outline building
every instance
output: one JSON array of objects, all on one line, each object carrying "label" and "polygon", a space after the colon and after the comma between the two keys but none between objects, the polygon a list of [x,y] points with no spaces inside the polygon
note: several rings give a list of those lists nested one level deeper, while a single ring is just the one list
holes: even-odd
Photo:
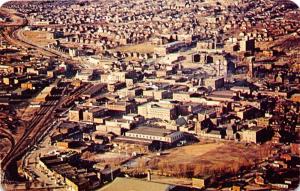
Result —
[{"label": "building", "polygon": [[267,129],[262,127],[252,127],[248,129],[242,131],[241,136],[241,141],[251,143],[259,143],[263,142],[267,139],[268,135]]},{"label": "building", "polygon": [[[153,182],[139,179],[129,178],[125,178],[117,177],[113,182],[101,188],[96,191],[126,191],[124,190],[131,191],[146,191],[144,190],[151,191],[171,191],[180,190],[180,188],[178,188],[178,186],[168,184]],[[191,190],[193,189],[185,188],[181,188],[184,190]]]},{"label": "building", "polygon": [[132,154],[132,153],[145,154],[159,149],[160,147],[160,146],[157,142],[155,143],[154,141],[145,139],[141,139],[130,137],[122,136],[118,136],[112,140],[112,143],[118,146],[114,148],[116,148],[120,151],[123,152],[124,150]]},{"label": "building", "polygon": [[163,90],[144,90],[143,92],[143,96],[153,97],[156,100],[160,100],[164,99],[171,98],[172,94],[172,92],[171,91]]},{"label": "building", "polygon": [[110,112],[118,113],[129,114],[127,113],[132,113],[136,111],[136,104],[132,102],[124,101],[110,101],[106,103],[105,106]]},{"label": "building", "polygon": [[83,112],[81,108],[74,108],[76,109],[71,109],[68,114],[69,120],[70,121],[78,122],[83,119]]},{"label": "building", "polygon": [[126,136],[129,137],[144,139],[162,142],[169,143],[171,144],[178,141],[184,137],[184,135],[182,132],[164,129],[163,128],[145,127],[140,127],[133,130],[131,130],[125,133]]},{"label": "building", "polygon": [[103,74],[100,76],[102,84],[103,83],[111,83],[122,82],[126,82],[126,80],[127,72],[114,72],[107,74]]},{"label": "building", "polygon": [[88,81],[92,80],[93,77],[95,72],[94,70],[83,70],[79,72],[78,71],[75,77],[76,79],[87,82]]},{"label": "building", "polygon": [[34,100],[34,102],[39,102],[37,103],[45,102],[46,100],[49,96],[53,88],[53,86],[47,86],[49,87],[45,87],[38,95]]},{"label": "building", "polygon": [[296,93],[291,96],[291,101],[296,102],[300,102],[300,93]]},{"label": "building", "polygon": [[143,104],[139,106],[138,107],[138,113],[146,118],[156,118],[164,120],[169,120],[167,121],[173,120],[177,118],[177,114],[176,110],[175,105],[171,104],[167,104],[159,102],[151,102]]},{"label": "building", "polygon": [[79,167],[72,166],[69,162],[76,163],[80,162],[79,158],[79,154],[75,152],[68,152],[66,153],[59,153],[59,155],[50,155],[41,157],[38,163],[39,167],[43,170],[53,179],[62,181],[66,185],[65,190],[73,191],[86,190],[93,190],[99,187],[101,183],[100,174],[92,171],[88,172],[88,171]]},{"label": "building", "polygon": [[221,88],[224,86],[224,78],[222,77],[215,77],[213,78],[209,78],[204,80],[204,86],[207,88],[212,88],[214,90]]},{"label": "building", "polygon": [[237,117],[238,117],[243,120],[248,119],[253,119],[258,117],[262,115],[261,114],[260,110],[254,107],[249,106],[247,107],[237,108],[240,110],[238,111],[237,112]]},{"label": "building", "polygon": [[159,55],[162,56],[164,56],[170,53],[171,53],[175,52],[179,50],[186,45],[185,44],[185,43],[180,41],[177,41],[173,42],[163,45],[156,47],[154,52]]},{"label": "building", "polygon": [[92,107],[90,108],[89,108],[82,113],[83,119],[83,121],[90,122],[95,122],[95,118],[99,117],[104,116],[107,110],[107,109],[100,107]]},{"label": "building", "polygon": [[241,40],[239,43],[240,47],[240,51],[243,52],[252,51],[250,52],[254,51],[255,47],[255,39],[250,39],[249,37],[245,37],[245,39]]},{"label": "building", "polygon": [[95,85],[91,87],[84,92],[83,92],[82,96],[88,98],[92,98],[107,90],[107,86],[104,84],[98,84],[96,85]]},{"label": "building", "polygon": [[207,187],[207,186],[209,183],[211,177],[209,176],[203,176],[205,177],[194,178],[192,179],[192,183],[193,187],[202,189],[206,187]]}]

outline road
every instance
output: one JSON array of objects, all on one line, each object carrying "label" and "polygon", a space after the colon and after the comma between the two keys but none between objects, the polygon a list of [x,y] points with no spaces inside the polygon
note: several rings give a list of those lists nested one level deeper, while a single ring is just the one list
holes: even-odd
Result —
[{"label": "road", "polygon": [[4,26],[6,28],[5,29],[2,33],[3,37],[11,44],[24,49],[28,50],[33,49],[37,54],[49,57],[56,57],[60,59],[61,61],[76,65],[77,61],[68,55],[59,51],[41,46],[35,44],[26,38],[23,33],[24,32],[24,28],[28,25],[28,20],[19,16],[15,15],[17,14],[14,10],[4,9],[0,8],[0,11],[4,10],[6,15],[12,18],[13,22],[8,24],[0,24],[0,26]]},{"label": "road", "polygon": [[1,14],[5,15],[6,17],[10,17],[12,20],[12,22],[10,22],[0,23],[0,26],[9,27],[19,26],[23,24],[24,21],[22,17],[20,16],[22,15],[18,15],[18,13],[14,10],[9,9],[2,7],[0,7]]}]

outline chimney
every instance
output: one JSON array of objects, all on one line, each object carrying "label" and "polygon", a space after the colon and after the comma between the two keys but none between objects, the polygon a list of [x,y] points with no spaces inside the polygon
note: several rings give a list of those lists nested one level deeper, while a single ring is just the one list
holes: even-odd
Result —
[{"label": "chimney", "polygon": [[151,181],[151,171],[149,169],[147,172],[147,180],[150,181]]},{"label": "chimney", "polygon": [[217,37],[215,33],[214,42],[214,49],[217,50]]}]

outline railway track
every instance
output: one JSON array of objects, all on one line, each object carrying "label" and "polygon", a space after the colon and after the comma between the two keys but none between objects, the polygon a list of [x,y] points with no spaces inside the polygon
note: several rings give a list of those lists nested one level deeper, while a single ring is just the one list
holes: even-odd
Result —
[{"label": "railway track", "polygon": [[27,150],[28,149],[35,144],[35,139],[39,134],[39,132],[43,132],[45,129],[44,130],[45,125],[44,125],[47,121],[52,119],[51,115],[53,112],[55,107],[51,106],[53,107],[50,107],[45,115],[38,115],[33,118],[30,122],[30,125],[27,127],[25,132],[21,139],[19,140],[8,154],[9,155],[5,156],[2,162],[2,166],[3,170],[6,170],[7,166],[14,160],[15,160],[24,154]]},{"label": "railway track", "polygon": [[[30,148],[38,143],[46,132],[48,132],[52,127],[52,125],[55,120],[54,114],[56,109],[60,108],[67,103],[73,102],[84,92],[91,87],[91,84],[85,84],[79,88],[74,94],[68,97],[62,97],[58,102],[57,100],[56,105],[44,106],[40,109],[27,127],[25,132],[21,139],[17,142],[8,154],[2,161],[2,167],[4,171],[5,171],[11,162],[16,161],[22,157]],[[64,93],[66,89],[62,92]]]},{"label": "railway track", "polygon": [[[8,168],[12,162],[17,161],[33,146],[38,143],[45,134],[45,132],[48,132],[53,126],[55,110],[61,107],[67,103],[72,103],[85,91],[92,86],[89,84],[85,84],[72,94],[68,97],[61,96],[58,102],[44,106],[39,110],[26,128],[25,133],[17,143],[14,143],[14,145],[10,151],[3,159],[1,164],[4,172],[9,172]],[[41,47],[26,41],[21,31],[29,22],[25,18],[21,24],[13,27],[7,27],[5,31],[2,34],[5,39],[12,44],[22,48],[30,49],[35,49],[39,53],[43,55],[50,55],[58,57],[65,62],[70,60],[67,56],[48,49],[43,47]],[[65,95],[65,90],[64,88],[62,95]]]}]

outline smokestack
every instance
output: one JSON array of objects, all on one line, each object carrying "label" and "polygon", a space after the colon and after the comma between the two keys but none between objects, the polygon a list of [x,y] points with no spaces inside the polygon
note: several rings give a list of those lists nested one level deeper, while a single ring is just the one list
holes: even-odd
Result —
[{"label": "smokestack", "polygon": [[149,169],[147,172],[147,180],[150,181],[151,181],[151,171]]},{"label": "smokestack", "polygon": [[218,60],[218,76],[221,76],[221,62],[222,61]]},{"label": "smokestack", "polygon": [[214,43],[214,47],[215,51],[217,49],[216,45],[217,47],[217,37],[215,33]]}]

